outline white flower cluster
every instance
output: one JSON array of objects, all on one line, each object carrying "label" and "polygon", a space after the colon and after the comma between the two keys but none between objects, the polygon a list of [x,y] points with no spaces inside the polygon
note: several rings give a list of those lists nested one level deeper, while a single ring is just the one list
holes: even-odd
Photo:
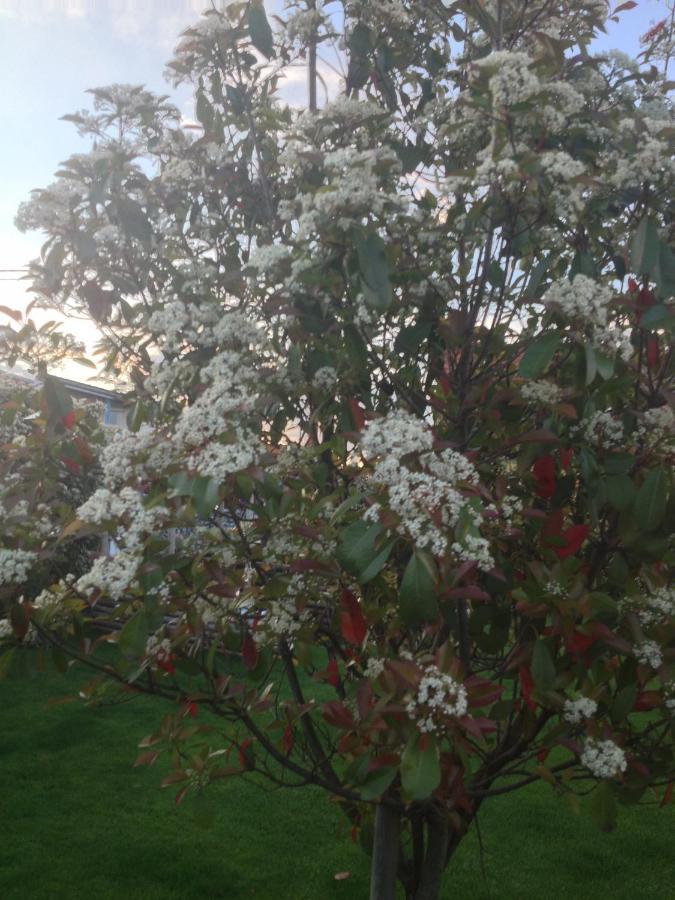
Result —
[{"label": "white flower cluster", "polygon": [[479,480],[478,472],[472,462],[461,453],[446,448],[437,453],[431,452],[421,455],[420,460],[433,475],[449,483],[456,484],[460,482],[471,484],[478,484]]},{"label": "white flower cluster", "polygon": [[450,676],[441,672],[436,666],[432,665],[426,668],[418,686],[416,695],[407,703],[406,710],[410,717],[416,720],[417,726],[421,732],[431,732],[442,728],[444,719],[448,717],[459,717],[466,714],[468,707],[467,693],[463,685]]},{"label": "white flower cluster", "polygon": [[[396,188],[396,182],[401,166],[398,156],[391,148],[377,147],[361,150],[350,147],[324,152],[323,157],[323,166],[325,173],[325,185],[317,192],[296,194],[292,201],[283,201],[279,207],[279,215],[289,221],[298,218],[298,236],[306,238],[314,234],[324,226],[348,230],[355,224],[362,224],[363,218],[376,219],[392,213],[406,212],[410,203]],[[291,169],[290,176],[296,178],[295,172]]]},{"label": "white flower cluster", "polygon": [[622,424],[609,411],[600,411],[583,420],[580,427],[587,442],[594,447],[609,449],[621,446],[624,440],[624,432]]},{"label": "white flower cluster", "polygon": [[629,337],[609,321],[609,305],[612,299],[612,292],[610,288],[580,273],[571,281],[566,279],[556,282],[548,289],[543,298],[545,303],[555,304],[567,318],[579,321],[592,332],[594,343],[608,352],[619,352],[624,361],[629,359],[633,351]]},{"label": "white flower cluster", "polygon": [[156,634],[148,636],[145,649],[145,656],[150,659],[164,659],[170,656],[171,652],[171,641],[167,638],[162,638]]},{"label": "white flower cluster", "polygon": [[68,622],[70,617],[68,610],[64,604],[64,600],[72,593],[72,586],[75,579],[72,575],[60,580],[56,585],[40,592],[32,602],[32,607],[40,622],[51,627],[57,628]]},{"label": "white flower cluster", "polygon": [[627,760],[624,752],[617,744],[610,740],[600,741],[590,738],[585,743],[580,759],[582,764],[597,778],[612,778],[625,771],[627,767]]},{"label": "white flower cluster", "polygon": [[260,437],[254,432],[246,429],[236,428],[235,440],[229,443],[223,443],[213,440],[189,457],[189,466],[203,476],[212,477],[221,482],[228,476],[247,469],[259,460],[261,453]]},{"label": "white flower cluster", "polygon": [[119,542],[127,548],[136,550],[140,548],[146,535],[155,533],[168,515],[168,509],[163,506],[145,507],[145,495],[130,487],[124,487],[116,494],[106,488],[100,488],[78,509],[77,516],[86,523],[99,525],[110,522],[120,523],[124,519],[124,526],[119,532]]},{"label": "white flower cluster", "polygon": [[664,684],[665,702],[665,707],[675,715],[675,681],[671,681]]},{"label": "white flower cluster", "polygon": [[111,558],[105,557],[97,557],[90,571],[81,576],[76,583],[76,589],[83,594],[88,594],[94,590],[99,590],[115,600],[120,600],[132,584],[141,563],[141,557],[131,552],[124,550]]},{"label": "white flower cluster", "polygon": [[263,244],[256,247],[249,259],[248,265],[261,274],[268,274],[275,271],[281,265],[287,264],[290,259],[290,250],[285,244]]},{"label": "white flower cluster", "polygon": [[479,68],[495,72],[489,77],[489,87],[496,107],[506,107],[523,102],[538,94],[541,89],[540,81],[530,68],[532,60],[526,53],[503,50],[493,52],[476,63]]},{"label": "white flower cluster", "polygon": [[557,304],[563,313],[571,318],[579,317],[595,325],[605,326],[607,322],[608,306],[612,298],[612,293],[609,288],[580,273],[571,281],[566,279],[553,283],[544,296],[544,301]]},{"label": "white flower cluster", "polygon": [[173,458],[174,450],[172,443],[164,440],[150,424],[144,422],[136,433],[125,429],[118,429],[113,431],[108,442],[101,452],[101,464],[105,486],[113,490],[118,488],[132,476],[144,481],[156,472],[164,470]]},{"label": "white flower cluster", "polygon": [[370,679],[376,679],[384,670],[385,660],[380,658],[372,657],[368,661],[364,671],[365,676]]},{"label": "white flower cluster", "polygon": [[663,661],[663,657],[661,649],[655,641],[651,640],[646,640],[634,646],[634,653],[636,658],[640,663],[648,666],[655,670],[659,669]]},{"label": "white flower cluster", "polygon": [[410,453],[430,450],[433,443],[433,436],[427,425],[418,416],[400,410],[371,421],[366,425],[361,438],[361,449],[364,457],[369,460],[379,456],[385,456],[398,460]]},{"label": "white flower cluster", "polygon": [[0,585],[5,584],[19,584],[26,581],[32,568],[37,560],[37,556],[34,552],[17,549],[12,549],[0,548]]},{"label": "white flower cluster", "polygon": [[520,390],[524,399],[530,402],[542,405],[552,405],[560,402],[562,395],[562,391],[560,387],[552,382],[545,380],[527,382],[522,385]]},{"label": "white flower cluster", "polygon": [[669,405],[663,405],[644,412],[642,419],[637,428],[637,434],[643,440],[652,444],[671,443],[675,438],[675,415]]},{"label": "white flower cluster", "polygon": [[8,640],[14,638],[14,632],[10,620],[3,617],[0,621],[0,642]]},{"label": "white flower cluster", "polygon": [[[399,412],[370,422],[362,434],[361,449],[365,459],[380,457],[373,472],[372,481],[387,488],[388,507],[400,517],[401,527],[419,547],[427,549],[436,555],[442,555],[448,548],[447,531],[455,527],[464,513],[472,526],[461,540],[453,542],[449,548],[461,559],[476,561],[481,569],[488,571],[494,567],[488,541],[478,533],[483,520],[482,512],[471,506],[457,485],[478,483],[478,475],[472,463],[460,453],[447,449],[436,453],[430,452],[434,437],[424,422],[411,414]],[[402,463],[403,457],[416,452],[426,471],[414,471]],[[367,519],[376,520],[381,506],[374,503],[365,514]],[[439,521],[433,521],[434,513]]]},{"label": "white flower cluster", "polygon": [[285,19],[286,38],[292,43],[297,41],[301,47],[306,47],[310,41],[315,40],[320,29],[326,26],[329,20],[323,6],[323,0],[317,0],[315,8],[298,8]]},{"label": "white flower cluster", "polygon": [[498,511],[507,523],[511,524],[516,517],[521,513],[524,505],[522,500],[514,495],[506,495],[501,499]]},{"label": "white flower cluster", "polygon": [[675,617],[675,588],[669,587],[661,587],[656,590],[650,595],[643,597],[640,606],[638,610],[638,614],[641,624],[646,627],[654,625],[668,618]]},{"label": "white flower cluster", "polygon": [[597,703],[592,699],[585,697],[580,697],[575,700],[565,700],[563,711],[563,716],[565,720],[571,724],[578,724],[585,719],[593,718],[597,710]]},{"label": "white flower cluster", "polygon": [[337,383],[337,372],[332,366],[323,366],[316,371],[312,378],[312,384],[313,388],[320,392],[331,392]]}]

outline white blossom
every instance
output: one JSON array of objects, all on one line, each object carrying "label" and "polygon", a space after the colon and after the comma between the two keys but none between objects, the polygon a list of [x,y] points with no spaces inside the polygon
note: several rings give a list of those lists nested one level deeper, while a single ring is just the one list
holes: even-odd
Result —
[{"label": "white blossom", "polygon": [[597,710],[597,702],[591,699],[583,696],[575,700],[565,700],[563,711],[563,716],[566,721],[572,724],[578,724],[585,719],[593,718]]},{"label": "white blossom", "polygon": [[609,449],[621,446],[624,440],[624,432],[622,424],[609,411],[600,411],[581,421],[580,427],[588,443],[592,446],[600,448]]},{"label": "white blossom", "polygon": [[426,667],[415,694],[407,704],[406,709],[410,717],[417,721],[417,726],[421,732],[435,731],[443,727],[444,720],[448,717],[460,717],[466,714],[468,707],[467,693],[463,685],[450,676],[442,672],[434,665]]},{"label": "white blossom", "polygon": [[625,753],[617,744],[610,740],[599,741],[588,737],[585,743],[580,759],[582,764],[597,778],[613,778],[626,770],[627,764]]},{"label": "white blossom", "polygon": [[663,662],[663,655],[660,647],[654,640],[646,640],[634,646],[634,653],[636,658],[640,663],[648,666],[655,670],[659,669]]},{"label": "white blossom", "polygon": [[397,460],[410,453],[431,449],[433,441],[433,436],[427,425],[415,415],[400,410],[377,419],[371,420],[364,429],[361,440],[361,449],[365,459],[370,459],[380,456],[387,456]]},{"label": "white blossom", "polygon": [[26,581],[37,559],[36,553],[19,549],[14,549],[0,548],[0,585],[5,584],[19,584]]},{"label": "white blossom", "polygon": [[562,392],[561,388],[552,382],[544,380],[527,382],[520,387],[523,398],[533,403],[544,405],[552,405],[560,402],[562,396]]}]

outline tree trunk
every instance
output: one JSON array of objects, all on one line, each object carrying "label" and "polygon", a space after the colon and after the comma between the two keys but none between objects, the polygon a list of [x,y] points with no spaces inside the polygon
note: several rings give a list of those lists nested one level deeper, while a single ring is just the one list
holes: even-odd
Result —
[{"label": "tree trunk", "polygon": [[448,860],[449,826],[447,816],[443,811],[431,809],[427,817],[427,835],[426,850],[419,883],[414,895],[414,900],[437,900],[440,888],[442,875],[446,867]]},{"label": "tree trunk", "polygon": [[370,900],[395,900],[398,863],[400,828],[400,815],[398,811],[382,804],[378,804],[375,815],[374,836],[371,873]]}]

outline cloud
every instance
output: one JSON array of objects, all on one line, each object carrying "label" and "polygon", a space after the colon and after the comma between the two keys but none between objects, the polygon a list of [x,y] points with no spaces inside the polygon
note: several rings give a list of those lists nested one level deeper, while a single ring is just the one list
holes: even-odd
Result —
[{"label": "cloud", "polygon": [[117,39],[131,43],[172,48],[179,34],[199,17],[202,11],[209,5],[207,0],[0,0],[0,19],[15,23],[36,26],[59,22],[75,21],[104,28]]}]

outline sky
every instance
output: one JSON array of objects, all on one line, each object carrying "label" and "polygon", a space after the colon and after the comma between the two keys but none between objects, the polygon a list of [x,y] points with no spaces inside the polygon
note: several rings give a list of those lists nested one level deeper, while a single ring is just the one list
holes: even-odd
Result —
[{"label": "sky", "polygon": [[[209,0],[0,0],[0,120],[4,125],[0,148],[0,270],[18,269],[37,256],[44,237],[37,233],[21,234],[12,224],[19,204],[28,197],[31,190],[49,184],[59,163],[75,152],[87,150],[72,125],[58,118],[90,105],[86,89],[116,83],[144,84],[153,91],[169,94],[187,118],[193,116],[190,95],[184,87],[177,93],[163,80],[163,71],[179,33],[197,19]],[[633,56],[639,52],[639,36],[667,13],[666,0],[640,0],[634,9],[621,13],[619,24],[610,24],[609,33],[598,41],[598,49],[619,49]],[[27,301],[24,284],[13,279],[20,273],[0,272],[0,305],[23,308]],[[87,370],[70,370],[69,376],[87,378]],[[281,5],[279,0],[265,0],[269,12]]]}]

